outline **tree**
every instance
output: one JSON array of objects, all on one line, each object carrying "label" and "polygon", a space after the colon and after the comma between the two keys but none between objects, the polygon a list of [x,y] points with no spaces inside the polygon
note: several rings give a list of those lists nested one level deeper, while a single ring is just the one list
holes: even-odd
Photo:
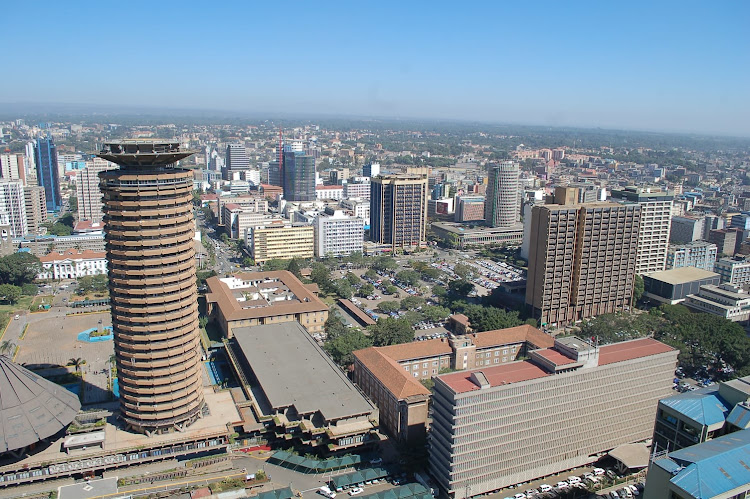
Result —
[{"label": "tree", "polygon": [[377,308],[382,312],[388,314],[399,311],[401,307],[400,306],[399,302],[395,301],[383,301],[378,304]]},{"label": "tree", "polygon": [[425,305],[425,299],[421,297],[415,296],[409,296],[401,300],[401,309],[406,310],[414,310]]},{"label": "tree", "polygon": [[229,237],[225,232],[222,232],[220,236],[220,240],[225,244],[227,244]]},{"label": "tree", "polygon": [[469,278],[474,275],[475,271],[471,266],[459,263],[454,266],[453,272],[460,278],[465,279]]},{"label": "tree", "polygon": [[334,311],[330,313],[324,325],[324,332],[325,332],[327,341],[334,339],[346,332],[346,327],[338,312]]},{"label": "tree", "polygon": [[420,281],[420,276],[418,272],[411,270],[404,270],[396,274],[396,279],[405,284],[412,287],[419,285]]},{"label": "tree", "polygon": [[424,315],[418,311],[412,310],[407,312],[401,317],[405,320],[412,326],[416,325],[424,320]]},{"label": "tree", "polygon": [[345,328],[345,331],[331,340],[330,338],[324,345],[325,350],[338,365],[347,366],[353,364],[353,357],[352,352],[358,350],[370,347],[373,343],[371,338],[367,336],[358,328]]},{"label": "tree", "polygon": [[75,196],[70,196],[69,201],[69,208],[71,213],[76,213],[78,210],[78,198]]},{"label": "tree", "polygon": [[63,224],[71,229],[73,229],[75,224],[75,220],[74,216],[70,212],[66,213],[58,219],[57,223]]},{"label": "tree", "polygon": [[397,294],[399,289],[392,285],[386,285],[385,288],[384,293],[390,295]]},{"label": "tree", "polygon": [[19,300],[22,295],[21,287],[10,284],[0,284],[0,301],[2,301],[11,304],[15,304]]},{"label": "tree", "polygon": [[37,286],[33,284],[28,283],[21,285],[21,291],[23,295],[28,296],[34,296],[37,294],[38,290]]},{"label": "tree", "polygon": [[75,368],[76,372],[80,373],[82,366],[87,363],[84,359],[80,358],[72,358],[68,360],[67,366],[71,366]]},{"label": "tree", "polygon": [[431,281],[439,280],[441,273],[438,269],[432,267],[428,267],[420,271],[420,275],[421,275],[423,279]]},{"label": "tree", "polygon": [[292,258],[289,262],[289,263],[286,270],[287,270],[297,277],[298,279],[302,279],[301,270],[298,262],[296,258]]},{"label": "tree", "polygon": [[385,346],[410,342],[414,340],[414,331],[411,325],[405,319],[397,319],[386,317],[378,320],[376,324],[369,327],[374,346]]},{"label": "tree", "polygon": [[352,252],[347,258],[348,262],[352,264],[356,268],[361,268],[365,262],[365,258],[361,252]]},{"label": "tree", "polygon": [[447,291],[444,287],[436,285],[432,287],[432,292],[436,297],[441,298],[447,295]]},{"label": "tree", "polygon": [[429,306],[429,305],[422,308],[421,312],[425,319],[431,322],[439,322],[445,319],[451,315],[450,309],[440,306]]},{"label": "tree", "polygon": [[11,353],[14,349],[16,345],[13,342],[9,340],[3,340],[0,344],[0,355],[6,355],[6,356]]},{"label": "tree", "polygon": [[478,332],[509,328],[521,325],[523,322],[519,319],[517,311],[507,312],[502,309],[490,306],[468,305],[464,307],[463,312],[469,319],[473,330]]},{"label": "tree", "polygon": [[209,271],[200,271],[196,272],[196,276],[197,286],[200,288],[206,285],[206,280],[209,278],[217,275],[215,271],[211,270]]},{"label": "tree", "polygon": [[346,274],[346,278],[349,283],[353,286],[359,283],[360,282],[360,278],[355,274],[352,272],[350,272]]},{"label": "tree", "polygon": [[369,283],[366,283],[361,286],[356,294],[361,297],[367,297],[372,295],[375,293],[375,289],[373,285]]},{"label": "tree", "polygon": [[392,257],[386,256],[379,256],[373,263],[372,268],[383,272],[395,270],[398,266],[397,262]]},{"label": "tree", "polygon": [[108,286],[108,278],[106,274],[100,274],[96,275],[79,277],[78,282],[78,293],[82,295],[88,293],[100,293],[106,291]]},{"label": "tree", "polygon": [[368,269],[364,274],[364,276],[371,280],[377,280],[378,276],[378,275],[375,270],[371,269]]},{"label": "tree", "polygon": [[327,293],[334,292],[334,286],[331,278],[329,269],[322,263],[317,262],[312,264],[310,279],[320,287],[320,289]]},{"label": "tree", "polygon": [[255,262],[252,258],[248,257],[244,257],[242,261],[242,265],[245,267],[250,267],[255,266]]},{"label": "tree", "polygon": [[637,303],[642,297],[645,291],[644,280],[640,275],[636,274],[635,277],[633,295],[633,304]]},{"label": "tree", "polygon": [[451,294],[464,297],[468,296],[474,289],[474,284],[470,282],[463,279],[455,279],[449,283],[448,288]]},{"label": "tree", "polygon": [[58,222],[51,225],[48,229],[48,233],[58,236],[67,236],[72,234],[72,228],[64,224]]},{"label": "tree", "polygon": [[335,293],[341,298],[346,299],[350,299],[353,295],[354,290],[352,286],[348,280],[344,279],[336,282],[334,286]]},{"label": "tree", "polygon": [[290,260],[278,259],[270,259],[264,263],[263,267],[264,271],[268,271],[287,270],[290,262]]}]

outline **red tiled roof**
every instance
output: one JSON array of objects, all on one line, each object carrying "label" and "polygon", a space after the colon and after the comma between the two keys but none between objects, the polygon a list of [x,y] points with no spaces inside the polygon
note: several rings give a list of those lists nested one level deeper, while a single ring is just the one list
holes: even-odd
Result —
[{"label": "red tiled roof", "polygon": [[492,387],[500,386],[505,384],[516,383],[549,376],[550,374],[530,361],[521,361],[503,365],[493,366],[488,368],[457,372],[444,375],[437,377],[456,393],[463,393],[481,389],[470,378],[472,372],[482,372]]},{"label": "red tiled roof", "polygon": [[396,361],[401,361],[452,354],[452,350],[447,340],[434,339],[420,342],[413,342],[387,346],[378,348],[382,353],[388,357]]},{"label": "red tiled roof", "polygon": [[534,352],[552,363],[557,366],[565,365],[570,364],[578,362],[577,361],[553,349],[545,349],[536,351]]},{"label": "red tiled roof", "polygon": [[339,302],[342,307],[355,316],[366,325],[373,325],[377,323],[374,320],[355,305],[351,301],[347,299],[340,299]]},{"label": "red tiled roof", "polygon": [[401,366],[382,352],[382,348],[371,347],[366,349],[360,350],[353,352],[354,356],[394,395],[397,400],[402,400],[408,397],[417,395],[430,396],[430,391],[411,375]]},{"label": "red tiled roof", "polygon": [[467,316],[463,314],[454,314],[450,316],[450,319],[455,321],[456,322],[467,326],[471,324]]},{"label": "red tiled roof", "polygon": [[528,342],[537,348],[549,348],[554,346],[554,338],[529,325],[521,325],[521,326],[477,333],[474,336],[474,342],[478,349],[523,342]]},{"label": "red tiled roof", "polygon": [[343,190],[343,186],[340,186],[337,185],[333,186],[316,186],[316,190]]},{"label": "red tiled roof", "polygon": [[671,347],[651,338],[644,338],[607,345],[600,347],[599,358],[599,366],[604,365],[663,353],[675,350]]},{"label": "red tiled roof", "polygon": [[103,221],[94,222],[91,220],[81,220],[74,225],[74,232],[79,231],[92,230],[90,229],[98,230],[102,230],[105,225]]},{"label": "red tiled roof", "polygon": [[80,251],[76,249],[68,249],[62,253],[52,252],[39,258],[42,263],[53,262],[55,261],[68,259],[72,260],[95,259],[102,259],[106,258],[106,252],[97,252],[90,250],[86,250]]}]

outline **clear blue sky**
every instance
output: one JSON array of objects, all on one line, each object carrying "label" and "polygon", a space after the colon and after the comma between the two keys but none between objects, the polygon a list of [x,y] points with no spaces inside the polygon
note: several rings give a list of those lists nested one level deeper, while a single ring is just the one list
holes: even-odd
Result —
[{"label": "clear blue sky", "polygon": [[309,113],[474,120],[511,123],[706,132],[750,136],[750,1],[660,1],[524,2],[516,1],[460,2],[229,2],[153,1],[148,2],[78,1],[9,2],[4,6],[5,76],[0,83],[0,102],[44,102],[196,108],[261,113]]}]

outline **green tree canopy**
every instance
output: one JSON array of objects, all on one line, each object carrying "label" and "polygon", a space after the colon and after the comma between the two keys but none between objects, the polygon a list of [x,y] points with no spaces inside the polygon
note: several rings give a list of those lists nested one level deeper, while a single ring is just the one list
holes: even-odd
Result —
[{"label": "green tree canopy", "polygon": [[505,310],[490,306],[468,305],[463,308],[463,312],[469,319],[473,330],[480,332],[514,327],[522,324],[517,311],[507,312]]},{"label": "green tree canopy", "polygon": [[83,276],[78,279],[78,293],[81,294],[103,292],[107,290],[108,284],[108,278],[106,274],[98,274],[100,275]]},{"label": "green tree canopy", "polygon": [[10,284],[0,284],[0,301],[5,302],[11,304],[15,304],[19,300],[22,295],[21,287]]},{"label": "green tree canopy", "polygon": [[263,267],[264,271],[268,271],[287,270],[291,260],[279,259],[270,259],[264,263]]},{"label": "green tree canopy", "polygon": [[645,291],[645,287],[643,278],[636,273],[634,282],[633,299],[633,305],[639,301],[642,297]]},{"label": "green tree canopy", "polygon": [[449,283],[448,288],[451,294],[462,297],[468,296],[474,289],[474,284],[470,282],[463,279],[455,279]]},{"label": "green tree canopy", "polygon": [[300,266],[296,258],[292,258],[289,262],[286,270],[287,270],[297,277],[298,279],[302,278]]},{"label": "green tree canopy", "polygon": [[420,281],[420,275],[418,272],[411,270],[404,270],[397,273],[396,277],[400,282],[412,287],[419,285]]},{"label": "green tree canopy", "polygon": [[360,278],[355,274],[352,272],[350,272],[346,274],[346,278],[349,283],[353,286],[359,283],[360,282]]},{"label": "green tree canopy", "polygon": [[378,274],[372,269],[368,269],[364,274],[365,277],[372,280],[377,280],[378,276]]},{"label": "green tree canopy", "polygon": [[357,295],[361,297],[365,297],[373,295],[375,293],[375,289],[373,285],[369,283],[364,283],[359,289],[357,293]]},{"label": "green tree canopy", "polygon": [[327,341],[334,339],[343,334],[347,329],[343,321],[340,316],[336,311],[332,311],[329,315],[324,325],[324,332],[325,332]]},{"label": "green tree canopy", "polygon": [[345,328],[344,332],[338,335],[332,340],[329,339],[324,345],[325,350],[337,364],[344,366],[350,365],[354,362],[352,352],[358,350],[370,347],[373,344],[371,338],[367,336],[358,328]]},{"label": "green tree canopy", "polygon": [[375,346],[383,346],[406,343],[414,340],[414,331],[409,322],[403,319],[396,319],[387,317],[379,319],[375,325],[369,326],[371,337]]},{"label": "green tree canopy", "polygon": [[388,314],[399,311],[401,307],[400,306],[399,302],[395,301],[383,301],[378,304],[377,308],[382,312]]},{"label": "green tree canopy", "polygon": [[66,213],[58,219],[58,223],[62,224],[69,227],[71,229],[74,227],[75,223],[75,219],[72,213],[68,212],[69,213]]},{"label": "green tree canopy", "polygon": [[425,299],[421,297],[417,296],[409,296],[401,300],[401,309],[406,310],[412,310],[416,309],[425,305]]},{"label": "green tree canopy", "polygon": [[0,283],[5,284],[12,284],[20,287],[24,284],[33,282],[41,271],[41,262],[37,257],[28,252],[16,253],[0,258]]},{"label": "green tree canopy", "polygon": [[399,267],[394,258],[387,256],[381,256],[376,258],[372,265],[375,270],[386,271],[390,271],[394,270]]},{"label": "green tree canopy", "polygon": [[449,309],[445,307],[439,306],[432,306],[428,305],[428,306],[423,307],[421,311],[425,319],[431,322],[439,322],[449,317],[451,313]]}]

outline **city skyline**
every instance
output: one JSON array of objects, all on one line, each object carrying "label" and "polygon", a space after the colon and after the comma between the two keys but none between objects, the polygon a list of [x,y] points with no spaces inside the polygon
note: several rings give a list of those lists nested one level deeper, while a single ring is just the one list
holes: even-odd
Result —
[{"label": "city skyline", "polygon": [[[742,25],[750,6],[736,1],[713,5],[695,3],[667,4],[588,5],[577,9],[545,2],[533,5],[483,4],[457,9],[390,4],[375,12],[356,5],[293,6],[294,29],[279,21],[276,6],[217,5],[208,10],[191,5],[151,5],[137,36],[132,37],[111,6],[96,4],[70,11],[56,4],[41,2],[35,14],[35,37],[26,37],[23,23],[9,24],[10,38],[25,39],[25,50],[10,52],[8,63],[19,77],[0,83],[4,102],[83,104],[97,108],[126,107],[223,111],[238,114],[304,114],[450,120],[750,136],[750,127],[743,118],[750,109],[743,92],[750,82],[750,66],[746,50],[750,37]],[[29,53],[45,53],[45,70],[56,78],[41,78]],[[294,64],[305,68],[304,78],[287,78],[283,67]],[[26,14],[15,5],[9,7],[9,19],[19,19]],[[170,77],[142,78],[147,74],[162,74],[167,64]],[[138,53],[152,56],[132,58]]]}]

